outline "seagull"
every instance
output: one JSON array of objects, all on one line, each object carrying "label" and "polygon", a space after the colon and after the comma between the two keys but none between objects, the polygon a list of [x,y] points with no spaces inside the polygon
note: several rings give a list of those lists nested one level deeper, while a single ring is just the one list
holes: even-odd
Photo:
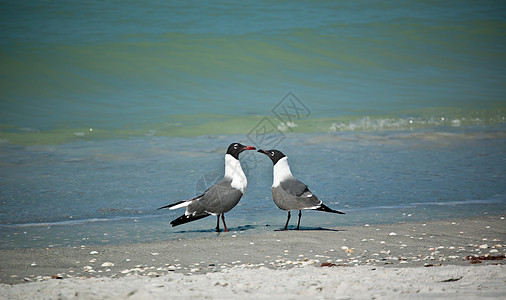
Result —
[{"label": "seagull", "polygon": [[185,213],[170,223],[173,227],[200,219],[212,215],[217,215],[217,222],[216,231],[220,232],[219,224],[220,216],[223,222],[225,232],[228,232],[224,214],[236,206],[246,190],[247,184],[247,179],[242,169],[239,159],[239,154],[246,150],[257,150],[252,146],[246,146],[239,143],[232,143],[228,148],[225,157],[225,173],[223,179],[208,189],[202,194],[194,198],[177,202],[169,205],[158,208],[159,209],[169,208],[171,210],[186,207]]},{"label": "seagull", "polygon": [[272,196],[275,203],[280,209],[288,211],[288,214],[286,224],[283,230],[286,230],[290,219],[290,210],[299,210],[298,221],[296,230],[299,230],[301,216],[304,209],[316,210],[321,211],[339,214],[344,214],[344,213],[330,208],[325,205],[309,190],[307,185],[296,179],[292,174],[286,157],[280,150],[264,150],[260,149],[258,152],[265,154],[273,161],[273,175]]}]

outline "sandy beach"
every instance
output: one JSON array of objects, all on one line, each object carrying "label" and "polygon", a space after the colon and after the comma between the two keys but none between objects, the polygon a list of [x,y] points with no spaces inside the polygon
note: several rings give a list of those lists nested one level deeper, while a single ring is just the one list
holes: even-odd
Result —
[{"label": "sandy beach", "polygon": [[222,299],[244,298],[249,299],[300,299],[309,297],[317,299],[342,299],[451,298],[468,299],[488,297],[499,298],[506,296],[506,272],[505,259],[506,221],[503,215],[486,216],[417,223],[374,225],[281,232],[275,231],[259,234],[244,234],[240,232],[210,233],[207,238],[173,240],[148,243],[60,248],[0,250],[0,299],[56,298],[63,299],[163,299],[177,296],[182,299],[199,298]]}]

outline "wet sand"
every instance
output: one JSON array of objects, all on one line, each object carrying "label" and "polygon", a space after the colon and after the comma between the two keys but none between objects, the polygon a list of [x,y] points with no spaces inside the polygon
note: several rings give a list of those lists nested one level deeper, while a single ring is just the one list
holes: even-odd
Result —
[{"label": "wet sand", "polygon": [[34,297],[95,299],[106,298],[147,298],[162,299],[172,295],[181,298],[276,298],[288,299],[309,297],[322,298],[358,298],[453,297],[465,298],[482,297],[497,297],[506,295],[506,270],[505,261],[506,221],[504,215],[497,215],[419,223],[409,223],[382,225],[368,225],[327,229],[323,228],[297,231],[275,231],[259,234],[244,234],[240,232],[210,233],[207,238],[188,239],[132,244],[34,249],[0,250],[0,298],[15,299]]}]

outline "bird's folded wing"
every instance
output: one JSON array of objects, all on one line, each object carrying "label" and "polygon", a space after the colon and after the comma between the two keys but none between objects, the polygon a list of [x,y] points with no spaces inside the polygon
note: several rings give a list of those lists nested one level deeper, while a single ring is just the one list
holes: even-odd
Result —
[{"label": "bird's folded wing", "polygon": [[285,180],[280,183],[281,188],[286,192],[296,196],[299,197],[303,196],[303,194],[307,194],[308,197],[311,197],[312,193],[311,193],[306,185],[300,181],[294,178],[292,179]]}]

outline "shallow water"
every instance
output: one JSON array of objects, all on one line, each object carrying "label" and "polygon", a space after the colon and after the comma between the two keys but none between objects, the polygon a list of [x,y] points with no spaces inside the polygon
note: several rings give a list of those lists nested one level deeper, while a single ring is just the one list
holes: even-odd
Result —
[{"label": "shallow water", "polygon": [[[217,220],[212,217],[173,228],[168,223],[185,211],[155,210],[169,203],[192,197],[221,178],[223,171],[224,146],[231,141],[248,141],[244,136],[205,136],[196,138],[152,137],[46,146],[2,146],[2,202],[0,242],[3,248],[20,247],[33,247],[149,241],[212,234]],[[306,229],[340,227],[359,224],[390,223],[504,213],[506,206],[506,155],[506,132],[504,126],[493,128],[441,128],[430,130],[369,132],[365,133],[288,134],[278,147],[288,155],[293,174],[307,184],[314,193],[330,207],[344,211],[347,215],[336,215],[311,211],[303,213],[302,227]],[[241,160],[248,177],[248,189],[238,206],[226,215],[229,228],[242,233],[253,233],[282,227],[286,219],[286,213],[278,209],[271,200],[272,162],[259,153],[251,151],[241,154]],[[291,225],[297,221],[294,213]]]}]

